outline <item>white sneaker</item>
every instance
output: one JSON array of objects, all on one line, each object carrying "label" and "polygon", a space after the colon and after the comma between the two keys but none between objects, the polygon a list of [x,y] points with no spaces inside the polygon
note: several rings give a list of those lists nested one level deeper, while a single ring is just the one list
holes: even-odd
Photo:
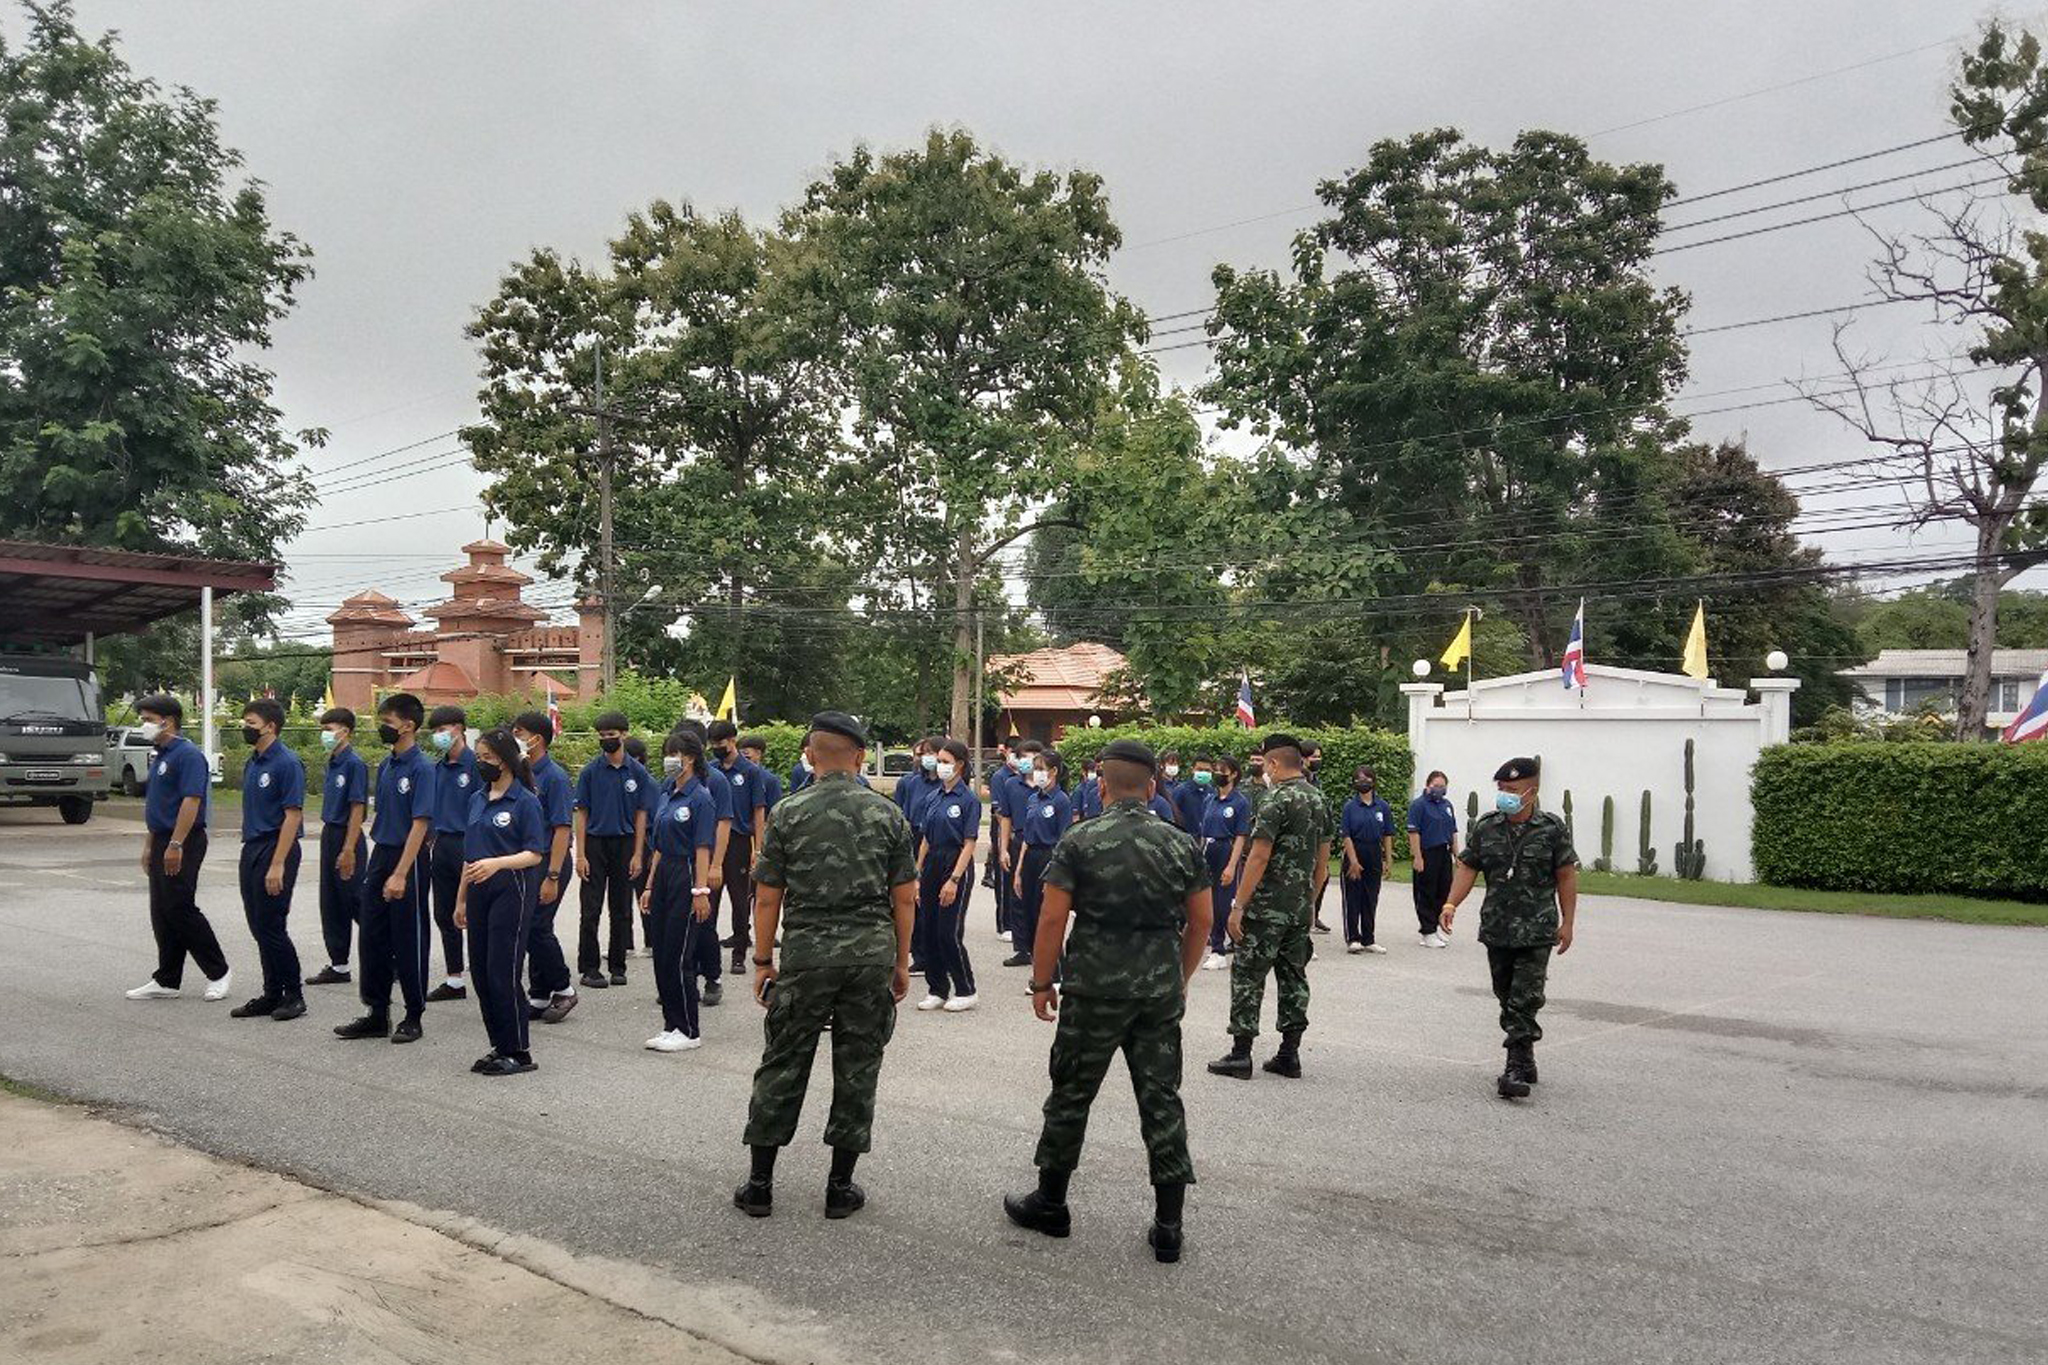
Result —
[{"label": "white sneaker", "polygon": [[218,1001],[226,998],[230,990],[232,981],[232,968],[224,971],[223,976],[216,980],[209,980],[202,997],[206,1001]]},{"label": "white sneaker", "polygon": [[1011,931],[1007,930],[1001,930],[996,934],[996,938],[1002,942],[1009,943],[1013,941],[1013,936]]},{"label": "white sneaker", "polygon": [[1376,942],[1369,944],[1361,945],[1361,950],[1366,953],[1384,955],[1388,950],[1382,945]]},{"label": "white sneaker", "polygon": [[652,952],[651,948],[645,945],[641,945],[634,948],[629,955],[634,958],[644,959],[648,959],[652,957]]},{"label": "white sneaker", "polygon": [[953,997],[943,1002],[942,1009],[946,1012],[965,1012],[974,1009],[978,1002],[978,994],[968,994]]},{"label": "white sneaker", "polygon": [[648,1040],[644,1046],[649,1050],[666,1053],[670,1053],[694,1050],[702,1046],[701,1037],[692,1037],[679,1030],[668,1030]]},{"label": "white sneaker", "polygon": [[1220,953],[1210,952],[1200,964],[1200,970],[1211,971],[1223,969],[1228,963],[1227,957]]},{"label": "white sneaker", "polygon": [[125,992],[125,998],[132,1000],[147,1000],[176,998],[181,994],[180,989],[162,986],[152,978],[142,985]]},{"label": "white sneaker", "polygon": [[944,998],[929,994],[914,1007],[921,1012],[930,1012],[944,1008],[947,1002]]},{"label": "white sneaker", "polygon": [[1354,942],[1347,945],[1346,950],[1347,954],[1355,955],[1362,954],[1366,951],[1366,946],[1360,943]]},{"label": "white sneaker", "polygon": [[1448,937],[1439,931],[1431,936],[1432,940],[1431,946],[1438,948],[1447,948],[1449,942]]}]

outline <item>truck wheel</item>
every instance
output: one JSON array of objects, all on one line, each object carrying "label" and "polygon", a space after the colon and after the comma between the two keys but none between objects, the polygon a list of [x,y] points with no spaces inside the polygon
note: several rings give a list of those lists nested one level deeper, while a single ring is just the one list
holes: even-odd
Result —
[{"label": "truck wheel", "polygon": [[59,799],[58,805],[63,821],[70,825],[82,825],[90,819],[94,804],[89,798],[73,797]]},{"label": "truck wheel", "polygon": [[135,769],[131,766],[124,766],[122,774],[121,787],[123,794],[132,797],[140,796],[144,790],[142,784],[138,779]]}]

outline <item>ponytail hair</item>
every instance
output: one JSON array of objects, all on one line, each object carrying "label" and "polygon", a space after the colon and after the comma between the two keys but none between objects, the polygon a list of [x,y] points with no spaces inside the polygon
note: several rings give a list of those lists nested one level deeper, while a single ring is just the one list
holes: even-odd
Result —
[{"label": "ponytail hair", "polygon": [[512,773],[516,781],[531,791],[535,787],[530,766],[519,743],[508,728],[498,727],[483,734],[477,742],[479,748],[491,754],[503,768]]}]

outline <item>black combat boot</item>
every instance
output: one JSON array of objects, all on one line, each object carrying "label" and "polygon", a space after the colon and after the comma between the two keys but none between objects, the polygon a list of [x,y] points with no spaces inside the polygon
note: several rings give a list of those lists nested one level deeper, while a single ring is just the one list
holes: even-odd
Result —
[{"label": "black combat boot", "polygon": [[751,1150],[752,1165],[749,1178],[736,1189],[734,1196],[734,1206],[754,1218],[768,1217],[772,1212],[773,1197],[772,1192],[773,1169],[779,1149],[773,1146],[753,1146]]},{"label": "black combat boot", "polygon": [[1251,1038],[1233,1036],[1230,1054],[1206,1064],[1211,1073],[1238,1079],[1251,1079],[1253,1072]]},{"label": "black combat boot", "polygon": [[1509,1042],[1504,1045],[1506,1050],[1506,1058],[1503,1071],[1497,1082],[1498,1094],[1504,1098],[1521,1098],[1529,1095],[1530,1089],[1520,1059],[1520,1043]]},{"label": "black combat boot", "polygon": [[1291,1033],[1283,1036],[1282,1044],[1274,1056],[1263,1064],[1262,1070],[1288,1078],[1299,1078],[1303,1075],[1299,1057],[1300,1033]]},{"label": "black combat boot", "polygon": [[1521,1043],[1521,1058],[1526,1082],[1532,1086],[1536,1085],[1539,1079],[1534,1054],[1534,1040],[1526,1040]]},{"label": "black combat boot", "polygon": [[834,1147],[832,1164],[825,1190],[825,1217],[835,1220],[847,1218],[865,1206],[865,1193],[861,1186],[853,1181],[852,1177],[859,1153],[848,1149]]},{"label": "black combat boot", "polygon": [[1155,1217],[1148,1231],[1146,1240],[1159,1263],[1176,1263],[1180,1258],[1183,1242],[1182,1222],[1186,1185],[1180,1183],[1155,1185]]},{"label": "black combat boot", "polygon": [[1066,1198],[1070,1172],[1041,1170],[1037,1189],[1021,1195],[1006,1195],[1003,1200],[1004,1212],[1015,1225],[1056,1238],[1068,1238],[1071,1230],[1071,1217]]}]

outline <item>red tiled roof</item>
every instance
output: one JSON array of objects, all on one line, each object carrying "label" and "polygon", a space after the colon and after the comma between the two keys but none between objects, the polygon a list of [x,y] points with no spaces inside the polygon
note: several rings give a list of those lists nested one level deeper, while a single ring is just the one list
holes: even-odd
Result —
[{"label": "red tiled roof", "polygon": [[1115,650],[1101,644],[1083,643],[1061,648],[1048,648],[1017,656],[992,656],[988,661],[989,669],[1019,675],[1021,682],[998,694],[999,704],[1008,709],[1030,711],[1080,711],[1098,707],[1101,689],[1110,675],[1126,666],[1125,657]]},{"label": "red tiled roof", "polygon": [[476,694],[479,690],[476,683],[463,668],[451,662],[438,660],[400,678],[393,686],[396,691],[416,692]]}]

